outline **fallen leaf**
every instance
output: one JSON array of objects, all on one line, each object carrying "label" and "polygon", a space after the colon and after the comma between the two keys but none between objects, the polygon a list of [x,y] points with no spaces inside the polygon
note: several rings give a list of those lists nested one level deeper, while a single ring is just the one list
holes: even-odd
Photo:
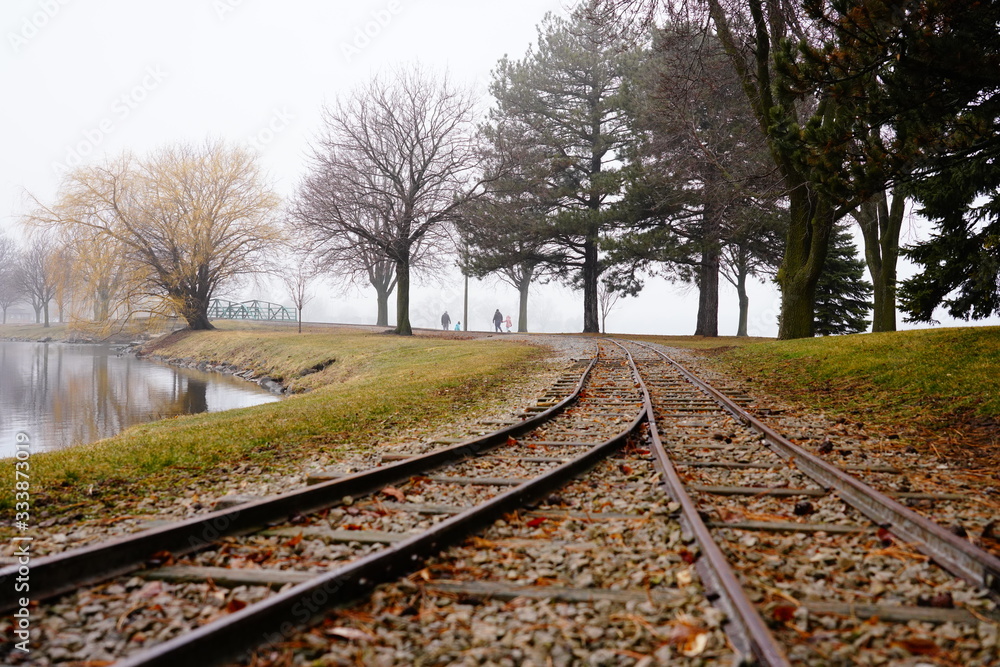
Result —
[{"label": "fallen leaf", "polygon": [[775,607],[772,611],[773,618],[778,622],[787,623],[793,620],[797,608],[792,605],[780,605]]},{"label": "fallen leaf", "polygon": [[517,439],[509,435],[506,444],[509,446],[516,446],[518,443]]},{"label": "fallen leaf", "polygon": [[399,502],[405,502],[406,498],[404,493],[398,489],[391,487],[385,487],[382,491],[383,494],[393,498]]},{"label": "fallen leaf", "polygon": [[634,472],[633,471],[632,467],[626,464],[620,464],[619,468],[622,473],[626,475],[630,475]]},{"label": "fallen leaf", "polygon": [[707,646],[709,636],[707,632],[700,632],[687,641],[680,645],[681,653],[687,657],[696,657],[703,653]]},{"label": "fallen leaf", "polygon": [[527,522],[527,526],[533,528],[537,527],[547,520],[543,517],[537,517],[532,519]]},{"label": "fallen leaf", "polygon": [[940,647],[936,643],[929,639],[921,638],[912,638],[893,642],[892,645],[903,649],[913,655],[935,655],[940,652]]},{"label": "fallen leaf", "polygon": [[[302,541],[303,537],[303,533],[300,533],[290,539],[286,542],[285,542],[284,546],[289,547],[294,547],[298,545]],[[270,556],[270,554],[267,555]]]},{"label": "fallen leaf", "polygon": [[233,613],[241,610],[247,606],[247,603],[237,598],[232,598],[228,603],[226,607],[227,613]]},{"label": "fallen leaf", "polygon": [[675,620],[667,641],[678,647],[682,654],[688,657],[695,657],[703,653],[707,645],[709,636],[708,631],[687,618],[682,618]]},{"label": "fallen leaf", "polygon": [[686,549],[682,549],[677,553],[683,561],[688,564],[693,564],[697,558],[693,553]]},{"label": "fallen leaf", "polygon": [[881,541],[884,546],[888,546],[892,544],[893,541],[891,533],[887,529],[883,528],[879,528],[876,533],[877,538]]}]

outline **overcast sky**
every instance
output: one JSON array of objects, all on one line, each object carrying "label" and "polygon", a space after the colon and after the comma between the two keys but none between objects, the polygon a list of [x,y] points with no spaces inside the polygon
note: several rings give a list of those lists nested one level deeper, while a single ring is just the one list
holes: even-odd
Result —
[{"label": "overcast sky", "polygon": [[[4,0],[0,8],[0,73],[9,101],[0,108],[3,159],[0,163],[0,229],[17,236],[19,217],[27,211],[26,191],[46,202],[53,200],[61,175],[74,166],[128,150],[140,153],[171,143],[218,138],[255,147],[278,190],[288,196],[302,176],[310,142],[318,131],[321,107],[388,66],[415,61],[442,72],[486,95],[491,70],[505,53],[519,59],[535,39],[537,25],[547,11],[567,13],[571,0],[507,0],[500,2],[445,0],[294,0]],[[609,318],[608,331],[674,334],[692,334],[698,295],[689,287],[671,285],[653,278],[640,298],[623,300]],[[529,325],[537,331],[579,331],[582,327],[582,294],[551,284],[534,289],[530,300]],[[306,307],[306,319],[367,323],[374,320],[374,294],[319,285],[319,296]],[[411,316],[414,326],[434,326],[445,307],[455,320],[461,319],[462,285],[457,273],[444,279],[425,280],[415,288]],[[517,292],[492,281],[473,281],[470,297],[472,328],[485,329],[495,308],[516,314]],[[757,284],[751,292],[750,334],[775,335],[779,298],[773,286]],[[736,293],[726,285],[721,297],[720,334],[734,334],[736,327]],[[254,296],[289,303],[277,290],[270,294],[233,294],[236,298]],[[904,230],[904,242],[926,233]]]}]

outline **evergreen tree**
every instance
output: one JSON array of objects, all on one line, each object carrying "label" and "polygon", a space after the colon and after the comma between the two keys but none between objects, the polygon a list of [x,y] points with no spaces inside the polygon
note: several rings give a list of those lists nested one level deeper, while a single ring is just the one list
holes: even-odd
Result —
[{"label": "evergreen tree", "polygon": [[627,155],[625,198],[617,205],[623,228],[622,233],[603,246],[608,250],[609,281],[619,292],[633,293],[642,285],[635,273],[639,271],[696,284],[700,299],[694,335],[718,336],[720,274],[740,289],[742,322],[746,322],[746,278],[779,263],[784,214],[773,234],[769,232],[777,218],[772,214],[780,191],[769,167],[764,136],[746,104],[738,78],[733,73],[720,43],[704,33],[702,27],[675,20],[654,33],[644,64],[631,81],[630,109],[633,136]]},{"label": "evergreen tree", "polygon": [[870,321],[867,314],[873,309],[869,300],[873,291],[872,285],[865,278],[865,264],[858,256],[858,251],[846,224],[837,224],[831,239],[831,246],[827,254],[823,272],[817,284],[814,321],[814,330],[817,335],[830,335],[866,332]]},{"label": "evergreen tree", "polygon": [[[504,196],[533,199],[533,210],[543,213],[532,218],[540,227],[541,236],[548,240],[545,260],[568,283],[582,289],[584,298],[584,332],[599,332],[598,281],[603,268],[599,258],[599,243],[611,227],[607,206],[621,194],[621,178],[618,166],[627,138],[623,109],[623,85],[635,62],[634,54],[611,32],[579,12],[567,19],[548,14],[538,29],[538,42],[521,61],[502,59],[495,70],[490,90],[498,102],[484,131],[495,147],[519,156],[520,162],[514,168],[524,198],[509,190]],[[514,146],[499,146],[497,142],[511,142]],[[515,252],[512,263],[522,260]]]},{"label": "evergreen tree", "polygon": [[963,319],[982,319],[1000,313],[1000,174],[990,159],[979,157],[921,184],[917,189],[916,195],[923,205],[921,213],[936,222],[936,233],[929,239],[905,248],[903,254],[924,269],[921,273],[901,283],[899,304],[906,314],[904,320],[914,322],[933,322],[935,311],[942,305],[952,317]]}]

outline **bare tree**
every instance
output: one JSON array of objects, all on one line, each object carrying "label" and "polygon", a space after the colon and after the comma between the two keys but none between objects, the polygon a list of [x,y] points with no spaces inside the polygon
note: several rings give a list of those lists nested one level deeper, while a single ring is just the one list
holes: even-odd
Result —
[{"label": "bare tree", "polygon": [[2,323],[6,325],[7,311],[11,305],[22,300],[23,296],[22,283],[20,276],[21,257],[19,249],[12,239],[5,236],[0,236],[0,311],[2,311]]},{"label": "bare tree", "polygon": [[621,292],[612,288],[605,282],[601,281],[598,287],[598,298],[601,314],[601,333],[606,335],[606,318],[616,307],[618,302],[622,296]]},{"label": "bare tree", "polygon": [[68,175],[56,206],[42,208],[30,218],[36,224],[71,232],[78,231],[121,245],[120,264],[128,268],[128,303],[134,304],[139,294],[154,298],[160,305],[150,309],[174,313],[184,318],[191,329],[212,329],[206,313],[213,295],[220,286],[261,270],[262,256],[283,237],[274,217],[279,197],[266,185],[252,153],[213,142],[199,147],[184,145],[171,146],[141,160],[128,154],[100,165],[80,169]]},{"label": "bare tree", "polygon": [[307,249],[292,249],[293,261],[285,266],[279,275],[289,294],[297,311],[298,333],[302,333],[302,314],[304,307],[314,296],[309,290],[309,286],[321,271],[321,267],[317,264],[316,259]]},{"label": "bare tree", "polygon": [[482,182],[475,179],[481,159],[474,126],[474,103],[470,93],[454,88],[446,78],[435,77],[413,67],[377,77],[325,111],[325,132],[314,148],[311,173],[301,185],[294,211],[301,225],[331,248],[345,249],[352,239],[356,240],[356,265],[374,271],[385,281],[387,275],[380,261],[384,257],[393,263],[397,297],[397,334],[410,335],[409,296],[411,269],[420,252],[435,256],[453,245],[447,230],[461,204],[482,193]]},{"label": "bare tree", "polygon": [[113,238],[85,226],[62,228],[60,240],[65,258],[65,265],[60,272],[59,298],[72,300],[71,317],[79,319],[91,319],[96,322],[107,324],[114,316],[123,314],[127,309],[120,305],[126,300],[127,290],[134,281],[129,281],[128,268],[121,260],[125,253],[123,245]]},{"label": "bare tree", "polygon": [[19,277],[22,291],[34,309],[37,323],[43,323],[45,327],[50,327],[49,304],[55,295],[57,287],[56,267],[57,263],[57,246],[46,234],[36,234],[31,240],[21,256]]}]

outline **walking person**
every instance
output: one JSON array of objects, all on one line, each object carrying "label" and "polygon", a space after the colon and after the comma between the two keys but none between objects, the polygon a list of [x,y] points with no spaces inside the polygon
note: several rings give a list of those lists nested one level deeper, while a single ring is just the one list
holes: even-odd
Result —
[{"label": "walking person", "polygon": [[508,334],[509,332],[510,334],[512,327],[512,319],[509,313],[506,317],[505,322],[505,326]]},{"label": "walking person", "polygon": [[449,330],[451,322],[451,318],[446,310],[441,317],[441,322],[443,330]]},{"label": "walking person", "polygon": [[499,309],[496,309],[493,318],[493,322],[495,326],[495,331],[500,333],[504,332],[502,330],[503,317]]},{"label": "walking person", "polygon": [[454,329],[456,331],[460,331],[461,324],[460,320],[459,322],[456,322]]}]

